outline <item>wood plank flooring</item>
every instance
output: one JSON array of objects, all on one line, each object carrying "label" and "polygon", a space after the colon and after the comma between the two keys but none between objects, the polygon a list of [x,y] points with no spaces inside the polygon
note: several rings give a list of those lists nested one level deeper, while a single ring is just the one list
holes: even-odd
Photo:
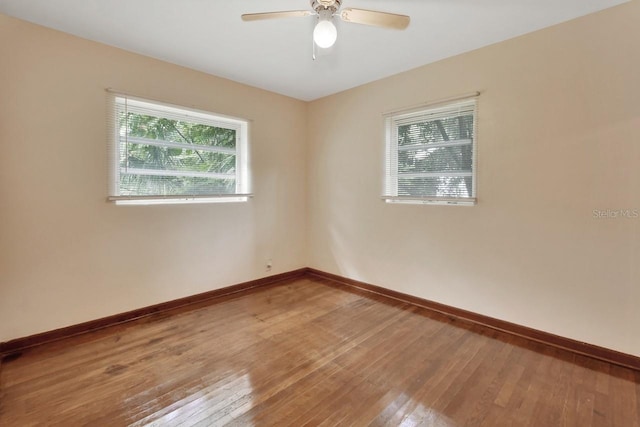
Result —
[{"label": "wood plank flooring", "polygon": [[44,345],[5,357],[0,368],[0,426],[60,425],[123,426],[208,426],[223,425],[248,426],[368,426],[607,426],[640,427],[640,373],[463,322],[410,305],[347,288],[322,279],[305,277],[152,316],[122,325]]}]

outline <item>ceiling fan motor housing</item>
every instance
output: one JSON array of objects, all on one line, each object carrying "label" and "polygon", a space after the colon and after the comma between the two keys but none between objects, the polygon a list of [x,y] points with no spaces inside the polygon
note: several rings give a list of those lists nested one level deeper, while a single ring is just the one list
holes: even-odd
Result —
[{"label": "ceiling fan motor housing", "polygon": [[311,0],[311,5],[312,9],[318,13],[323,10],[330,10],[332,14],[336,12],[341,6],[342,0]]}]

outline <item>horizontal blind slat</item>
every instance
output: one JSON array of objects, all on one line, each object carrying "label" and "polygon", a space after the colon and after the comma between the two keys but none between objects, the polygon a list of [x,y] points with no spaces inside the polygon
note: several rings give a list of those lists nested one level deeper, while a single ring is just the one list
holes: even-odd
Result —
[{"label": "horizontal blind slat", "polygon": [[204,172],[181,171],[163,170],[132,168],[121,168],[120,173],[124,175],[160,176],[175,177],[196,177],[220,179],[235,179],[235,173],[231,174]]},{"label": "horizontal blind slat", "polygon": [[231,148],[227,147],[206,145],[175,142],[131,136],[126,137],[124,136],[120,136],[120,143],[125,143],[143,145],[150,145],[159,147],[163,147],[181,149],[201,151],[235,154],[236,152],[235,148]]},{"label": "horizontal blind slat", "polygon": [[400,146],[398,147],[398,151],[408,151],[428,149],[451,146],[470,145],[474,142],[470,139],[465,139],[463,140],[458,140],[442,142],[425,143],[421,144],[415,144]]}]

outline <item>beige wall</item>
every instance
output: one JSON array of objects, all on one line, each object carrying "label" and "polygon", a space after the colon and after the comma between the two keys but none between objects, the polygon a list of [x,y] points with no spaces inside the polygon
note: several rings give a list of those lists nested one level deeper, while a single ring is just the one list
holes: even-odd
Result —
[{"label": "beige wall", "polygon": [[[640,233],[640,219],[594,219],[593,209],[640,209],[640,24],[640,3],[631,3],[405,73],[310,103],[308,116],[309,218],[310,266],[319,269],[509,321],[640,356]],[[381,201],[383,170],[382,112],[480,90],[478,122],[478,205],[474,207],[389,205]]]},{"label": "beige wall", "polygon": [[[306,103],[60,33],[0,15],[0,342],[246,281],[306,266],[305,157]],[[249,203],[158,206],[117,206],[106,202],[107,180],[105,90],[109,87],[178,104],[250,119],[252,167],[255,196]],[[273,271],[267,274],[264,265],[266,258],[273,258]]]}]

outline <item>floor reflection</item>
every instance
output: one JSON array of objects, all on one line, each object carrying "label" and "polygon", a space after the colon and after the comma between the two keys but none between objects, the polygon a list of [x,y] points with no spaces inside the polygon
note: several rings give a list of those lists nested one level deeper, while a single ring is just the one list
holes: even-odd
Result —
[{"label": "floor reflection", "polygon": [[229,425],[237,415],[245,412],[247,406],[251,408],[253,401],[253,388],[249,373],[242,375],[232,375],[219,382],[209,385],[163,409],[154,413],[131,426],[182,426],[186,427],[200,425],[206,426]]},{"label": "floor reflection", "polygon": [[436,410],[426,407],[419,403],[416,408],[412,413],[405,416],[401,422],[400,427],[413,427],[417,426],[434,427],[457,427],[458,425],[452,420]]}]

